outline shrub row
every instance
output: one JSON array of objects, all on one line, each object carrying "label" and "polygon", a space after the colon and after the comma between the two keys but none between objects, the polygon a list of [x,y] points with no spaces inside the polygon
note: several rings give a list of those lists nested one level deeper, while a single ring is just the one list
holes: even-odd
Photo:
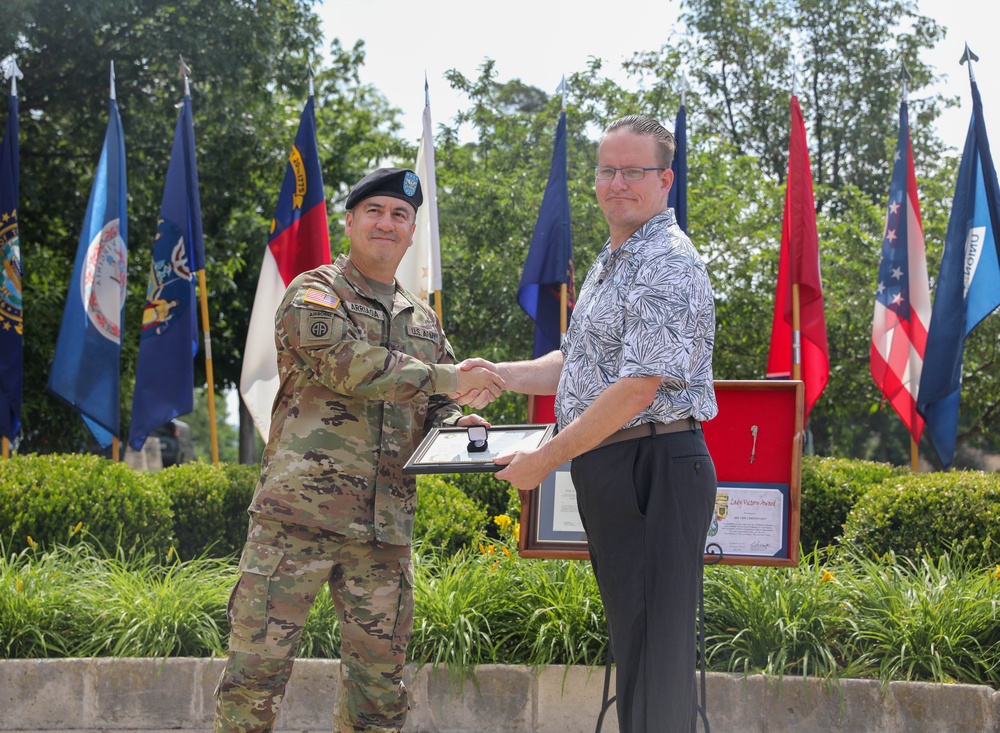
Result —
[{"label": "shrub row", "polygon": [[997,562],[1000,538],[1000,474],[977,471],[962,471],[913,474],[907,469],[873,462],[842,459],[807,457],[803,461],[800,530],[800,541],[804,548],[844,545],[864,554],[875,555],[891,552],[904,557],[940,556],[947,551],[990,563]]},{"label": "shrub row", "polygon": [[[63,543],[81,529],[107,550],[139,544],[152,551],[165,552],[171,545],[181,557],[230,557],[241,550],[246,530],[246,513],[260,470],[254,465],[191,463],[147,474],[93,455],[27,455],[0,462],[0,538],[11,548],[21,547],[28,540],[47,546]],[[939,554],[947,549],[989,559],[1000,540],[1000,476],[972,471],[918,474],[891,465],[855,460],[807,457],[803,461],[800,519],[800,544],[807,550],[845,544],[867,553],[893,552],[908,557]],[[485,533],[498,536],[493,516],[516,512],[517,494],[490,474],[471,474],[417,477],[419,497],[414,538],[449,553],[474,544]]]},{"label": "shrub row", "polygon": [[[162,555],[172,547],[180,557],[231,557],[240,551],[246,536],[248,507],[259,476],[259,467],[224,463],[216,465],[194,462],[148,473],[93,455],[49,455],[16,456],[0,463],[0,542],[14,550],[29,542],[45,547],[65,544],[81,530],[91,542],[108,549],[137,546]],[[421,476],[418,482],[420,498],[414,536],[435,547],[451,551],[470,544],[484,532],[490,517],[480,503],[439,477]]]}]

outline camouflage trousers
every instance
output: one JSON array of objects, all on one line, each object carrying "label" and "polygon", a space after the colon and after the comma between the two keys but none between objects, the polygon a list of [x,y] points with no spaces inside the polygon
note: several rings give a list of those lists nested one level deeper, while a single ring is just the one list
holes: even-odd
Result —
[{"label": "camouflage trousers", "polygon": [[334,733],[387,733],[398,731],[405,721],[408,705],[402,673],[413,624],[411,547],[350,539],[321,529],[284,523],[254,515],[250,521],[247,541],[239,563],[240,575],[229,601],[230,655],[216,691],[215,733],[262,733],[272,731],[309,611],[324,583],[328,583],[341,629],[341,664],[334,708]]}]

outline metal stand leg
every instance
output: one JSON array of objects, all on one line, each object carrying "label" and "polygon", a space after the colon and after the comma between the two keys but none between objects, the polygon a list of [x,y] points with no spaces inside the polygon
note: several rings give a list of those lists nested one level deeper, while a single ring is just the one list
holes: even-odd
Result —
[{"label": "metal stand leg", "polygon": [[613,663],[613,654],[609,642],[606,664],[606,668],[601,710],[597,722],[595,733],[600,733],[606,713],[616,700],[616,696],[609,697],[611,672]]},{"label": "metal stand leg", "polygon": [[698,706],[698,712],[701,718],[704,728],[705,733],[710,733],[710,726],[707,717],[707,675],[706,671],[707,665],[705,655],[705,634],[704,611],[704,576],[703,574],[699,595],[698,614],[699,612],[699,661],[700,683],[700,703]]},{"label": "metal stand leg", "polygon": [[[699,592],[698,614],[699,618],[699,662],[700,684],[700,702],[698,709],[704,728],[704,733],[710,733],[710,727],[707,717],[707,670],[704,603],[704,568],[703,570]],[[709,543],[706,547],[706,553],[711,559],[706,563],[712,565],[722,562],[723,552],[721,546],[715,543]]]}]

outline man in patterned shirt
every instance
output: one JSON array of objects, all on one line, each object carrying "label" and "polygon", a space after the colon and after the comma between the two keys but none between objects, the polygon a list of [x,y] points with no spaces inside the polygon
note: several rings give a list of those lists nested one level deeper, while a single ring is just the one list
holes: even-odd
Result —
[{"label": "man in patterned shirt", "polygon": [[[561,349],[535,360],[495,365],[507,388],[528,394],[556,394],[557,435],[541,448],[495,459],[506,466],[495,475],[523,490],[535,489],[551,471],[572,458],[571,474],[605,611],[617,670],[616,699],[620,733],[693,733],[697,720],[695,622],[704,548],[715,500],[717,477],[700,425],[717,414],[712,368],[715,321],[713,294],[705,265],[667,206],[675,141],[670,133],[650,117],[631,115],[611,123],[601,139],[595,173],[597,198],[609,227],[610,237],[587,276]],[[462,367],[494,366],[478,359],[463,362]]]},{"label": "man in patterned shirt", "polygon": [[376,171],[359,182],[347,198],[346,232],[350,239],[350,254],[299,276],[290,285],[275,317],[280,382],[260,478],[249,509],[251,520],[228,612],[231,629],[229,658],[216,692],[215,732],[243,733],[272,731],[309,611],[323,585],[328,584],[342,633],[341,660],[333,727],[335,733],[398,732],[409,708],[402,673],[413,621],[413,574],[410,549],[416,498],[415,480],[401,470],[430,428],[442,425],[488,425],[479,415],[463,415],[455,400],[478,408],[500,393],[502,381],[489,369],[458,370],[451,348],[433,311],[394,281],[395,270],[412,241],[416,211],[423,198],[414,172],[390,168]]}]

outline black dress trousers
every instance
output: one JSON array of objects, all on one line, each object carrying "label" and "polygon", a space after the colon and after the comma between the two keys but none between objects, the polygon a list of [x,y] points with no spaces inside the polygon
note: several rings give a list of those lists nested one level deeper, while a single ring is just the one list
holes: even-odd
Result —
[{"label": "black dress trousers", "polygon": [[616,668],[616,699],[620,733],[694,733],[697,724],[696,657],[697,602],[702,580],[704,547],[714,507],[717,484],[716,471],[700,429],[623,441],[590,451],[573,460],[571,471],[592,562],[604,606]]}]

